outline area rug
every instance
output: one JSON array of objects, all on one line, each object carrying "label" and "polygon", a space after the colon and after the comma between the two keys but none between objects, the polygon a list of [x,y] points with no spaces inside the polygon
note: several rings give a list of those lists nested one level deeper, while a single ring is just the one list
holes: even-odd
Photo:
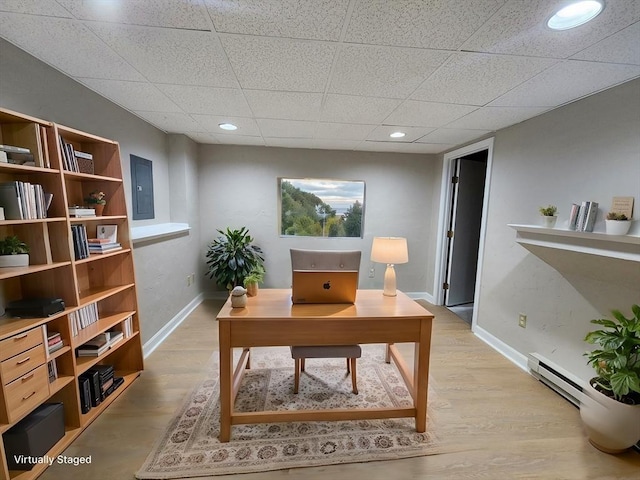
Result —
[{"label": "area rug", "polygon": [[[141,468],[136,474],[137,479],[170,479],[245,473],[315,466],[405,458],[442,453],[442,447],[433,432],[436,420],[432,406],[435,393],[430,387],[427,433],[416,433],[413,418],[398,419],[277,423],[233,426],[230,443],[218,442],[219,415],[218,353],[214,352],[207,370],[207,378],[196,387],[176,414]],[[236,400],[235,411],[293,410],[300,409],[403,407],[412,405],[412,400],[396,367],[384,362],[385,347],[381,345],[365,345],[357,366],[358,396],[351,393],[351,382],[344,359],[307,359],[306,371],[301,376],[299,394],[293,394],[294,365],[288,347],[253,348],[251,358],[251,369],[247,371]]]}]

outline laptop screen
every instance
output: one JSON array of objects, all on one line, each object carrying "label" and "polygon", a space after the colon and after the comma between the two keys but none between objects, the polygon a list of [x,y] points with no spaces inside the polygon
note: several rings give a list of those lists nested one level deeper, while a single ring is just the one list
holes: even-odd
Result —
[{"label": "laptop screen", "polygon": [[307,304],[311,303],[330,304],[353,304],[355,301],[358,282],[358,270],[293,270],[292,285],[292,300],[294,304]]}]

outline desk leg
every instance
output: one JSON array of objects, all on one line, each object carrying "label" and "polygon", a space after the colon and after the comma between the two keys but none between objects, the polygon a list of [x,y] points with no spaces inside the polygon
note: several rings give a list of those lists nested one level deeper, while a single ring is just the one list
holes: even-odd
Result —
[{"label": "desk leg", "polygon": [[426,428],[427,410],[429,367],[431,332],[431,319],[422,319],[420,327],[420,341],[415,344],[414,363],[414,405],[416,409],[416,417],[415,421],[416,427],[416,431],[420,433],[425,432]]},{"label": "desk leg", "polygon": [[391,361],[390,354],[390,348],[392,344],[386,344],[385,357],[385,361],[388,365]]},{"label": "desk leg", "polygon": [[220,433],[219,438],[220,442],[229,442],[231,433],[231,416],[233,405],[232,371],[233,365],[232,350],[230,346],[230,326],[228,322],[219,322],[220,385]]}]

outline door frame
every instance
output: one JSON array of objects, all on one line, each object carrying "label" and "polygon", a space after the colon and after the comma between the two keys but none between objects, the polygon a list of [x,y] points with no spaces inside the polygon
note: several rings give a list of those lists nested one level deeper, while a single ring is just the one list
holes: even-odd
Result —
[{"label": "door frame", "polygon": [[443,158],[442,173],[440,196],[440,206],[437,233],[436,256],[434,283],[434,299],[436,305],[444,305],[444,291],[441,286],[446,282],[447,242],[447,232],[451,217],[452,187],[451,179],[454,173],[455,159],[487,149],[487,163],[483,201],[481,225],[478,258],[478,265],[476,273],[476,286],[474,296],[474,303],[471,327],[473,331],[477,322],[477,314],[479,303],[480,280],[482,275],[483,260],[485,245],[486,228],[491,178],[494,137],[492,137],[446,153]]}]

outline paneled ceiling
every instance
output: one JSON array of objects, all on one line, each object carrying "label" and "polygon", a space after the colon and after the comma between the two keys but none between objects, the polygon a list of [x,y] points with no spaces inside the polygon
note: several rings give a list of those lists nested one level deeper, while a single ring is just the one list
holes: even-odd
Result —
[{"label": "paneled ceiling", "polygon": [[[0,36],[163,131],[184,134],[201,143],[417,153],[438,153],[594,93],[640,76],[640,0],[607,0],[603,12],[591,22],[571,30],[551,31],[545,22],[566,0],[49,0],[0,0]],[[217,126],[224,122],[236,123],[238,130],[226,133]],[[392,140],[388,134],[401,129],[407,136]]]}]

